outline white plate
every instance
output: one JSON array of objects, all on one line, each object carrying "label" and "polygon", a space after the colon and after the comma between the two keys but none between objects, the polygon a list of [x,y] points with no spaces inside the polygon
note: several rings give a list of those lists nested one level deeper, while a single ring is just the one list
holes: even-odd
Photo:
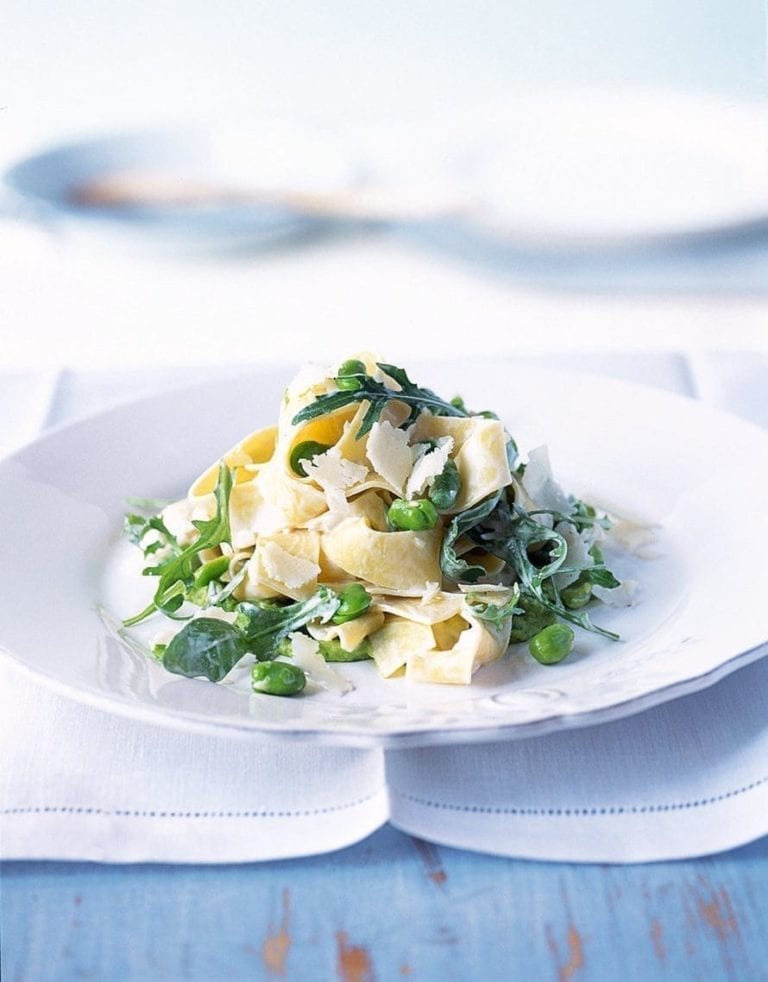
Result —
[{"label": "white plate", "polygon": [[379,678],[371,663],[341,667],[357,688],[344,696],[320,692],[288,700],[250,694],[244,681],[215,684],[172,676],[151,660],[128,650],[109,635],[97,611],[101,603],[121,617],[136,612],[137,599],[119,529],[126,496],[181,496],[192,478],[246,433],[273,420],[286,378],[266,373],[169,393],[117,408],[50,433],[0,464],[0,513],[4,517],[0,642],[6,654],[40,679],[87,703],[147,720],[192,728],[334,743],[400,746],[526,736],[620,717],[705,686],[765,653],[768,625],[762,543],[768,542],[768,513],[761,502],[768,479],[768,433],[684,398],[608,379],[529,370],[510,376],[507,365],[474,362],[458,366],[413,366],[413,377],[449,395],[460,391],[471,406],[496,408],[524,449],[547,441],[557,476],[567,489],[648,517],[660,524],[660,558],[620,562],[618,572],[641,580],[641,600],[629,610],[595,609],[594,619],[623,635],[617,644],[579,632],[577,652],[558,667],[538,666],[521,647],[477,674],[471,687],[427,686]]}]

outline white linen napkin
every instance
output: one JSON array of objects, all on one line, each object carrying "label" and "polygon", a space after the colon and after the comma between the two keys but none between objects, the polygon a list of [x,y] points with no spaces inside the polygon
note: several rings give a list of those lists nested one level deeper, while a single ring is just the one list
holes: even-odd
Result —
[{"label": "white linen napkin", "polygon": [[125,862],[153,861],[210,863],[275,859],[326,852],[349,844],[377,829],[388,817],[380,752],[286,744],[261,744],[241,737],[200,735],[146,724],[80,705],[4,666],[0,704],[0,745],[2,749],[0,852],[3,858],[49,858]]},{"label": "white linen napkin", "polygon": [[391,798],[391,821],[403,830],[421,834],[428,828],[431,840],[446,845],[532,859],[573,861],[643,862],[696,856],[728,849],[768,833],[768,658],[742,669],[711,688],[620,721],[506,744],[428,748],[387,754],[387,775]]},{"label": "white linen napkin", "polygon": [[[358,841],[389,819],[398,827],[433,841],[502,855],[589,862],[632,862],[677,858],[722,850],[768,833],[768,659],[764,659],[706,690],[622,721],[516,742],[389,751],[320,747],[307,743],[265,743],[244,737],[203,735],[124,718],[75,702],[41,685],[5,660],[0,662],[0,746],[4,763],[0,775],[0,849],[3,858],[54,858],[108,861],[228,862],[270,859],[324,852]],[[56,422],[108,398],[101,378],[67,374],[60,379],[54,397],[52,379],[29,378],[29,384],[0,389],[0,413],[7,446],[30,437],[30,423]],[[693,372],[680,371],[680,359],[660,356],[655,377],[678,389],[687,376],[722,405],[731,390],[740,392],[739,412],[761,413],[768,361],[751,356],[698,358]],[[594,369],[633,373],[631,365],[596,358]],[[711,384],[719,364],[727,364],[727,379],[717,386]],[[12,391],[27,393],[21,412]]]}]

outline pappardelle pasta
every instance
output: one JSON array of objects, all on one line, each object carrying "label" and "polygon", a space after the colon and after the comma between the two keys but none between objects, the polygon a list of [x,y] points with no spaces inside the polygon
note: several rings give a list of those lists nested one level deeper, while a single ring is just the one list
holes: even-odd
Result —
[{"label": "pappardelle pasta", "polygon": [[532,450],[524,462],[503,422],[491,412],[470,412],[459,396],[448,401],[411,381],[404,370],[363,353],[332,369],[306,365],[286,389],[276,424],[248,435],[193,482],[186,497],[160,509],[126,515],[126,532],[147,558],[145,574],[158,579],[151,605],[124,623],[127,628],[151,616],[165,616],[153,642],[153,654],[171,673],[222,681],[237,664],[250,662],[252,690],[277,695],[297,695],[307,683],[343,691],[351,685],[330,663],[370,661],[384,678],[403,676],[414,682],[468,684],[479,667],[503,657],[510,644],[527,642],[530,654],[544,665],[561,661],[574,647],[574,626],[615,639],[616,635],[594,624],[587,609],[596,600],[624,604],[630,591],[606,567],[600,547],[611,520],[586,503],[564,493],[553,479],[545,447]]}]

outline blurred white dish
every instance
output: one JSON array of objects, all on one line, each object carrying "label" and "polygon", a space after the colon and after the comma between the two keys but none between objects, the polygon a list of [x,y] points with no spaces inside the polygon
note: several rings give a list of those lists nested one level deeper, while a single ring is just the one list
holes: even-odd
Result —
[{"label": "blurred white dish", "polygon": [[71,228],[175,247],[210,248],[270,245],[299,234],[315,231],[327,223],[327,211],[306,206],[316,199],[322,202],[355,186],[357,170],[346,148],[327,134],[286,122],[261,120],[232,127],[211,127],[201,124],[110,134],[48,148],[17,163],[4,175],[7,187],[32,206],[31,217],[67,224]]},{"label": "blurred white dish", "polygon": [[493,245],[540,249],[649,244],[768,228],[768,108],[744,103],[729,103],[673,92],[618,90],[552,90],[512,96],[406,127],[371,130],[340,140],[304,127],[274,120],[215,127],[196,126],[102,137],[55,147],[19,162],[6,175],[6,186],[36,206],[44,217],[67,220],[80,229],[126,233],[175,246],[214,247],[270,244],[340,222],[383,222],[419,229],[434,241],[459,246],[462,235]]},{"label": "blurred white dish", "polygon": [[[577,89],[521,94],[468,108],[461,107],[435,121],[405,131],[397,139],[386,133],[374,138],[367,154],[378,161],[377,179],[398,187],[418,180],[429,195],[463,202],[464,210],[456,228],[510,244],[557,247],[643,243],[744,230],[768,221],[768,106],[722,101],[673,92]],[[440,225],[431,233],[439,239]]]},{"label": "blurred white dish", "polygon": [[608,379],[528,369],[511,378],[506,364],[473,360],[438,367],[410,366],[413,377],[445,393],[461,392],[471,404],[493,406],[525,449],[547,440],[558,477],[575,493],[644,514],[662,524],[659,559],[625,559],[616,572],[641,581],[640,603],[630,608],[595,610],[595,621],[622,634],[618,644],[579,632],[577,651],[558,667],[539,666],[521,647],[477,673],[471,687],[411,684],[405,679],[382,680],[371,664],[338,666],[357,688],[344,696],[327,691],[286,700],[250,694],[246,673],[237,669],[223,685],[170,675],[149,657],[126,648],[111,635],[97,613],[101,603],[123,618],[143,606],[136,591],[153,585],[134,574],[138,554],[122,543],[119,530],[127,495],[179,496],[193,477],[245,433],[270,421],[288,375],[265,372],[156,396],[119,407],[48,434],[0,464],[0,512],[7,517],[3,536],[7,560],[0,568],[0,650],[41,681],[99,708],[167,725],[275,739],[310,739],[324,743],[398,746],[523,737],[624,716],[707,685],[765,653],[768,628],[761,543],[768,538],[768,514],[760,501],[768,479],[768,435],[755,427],[681,397]]}]

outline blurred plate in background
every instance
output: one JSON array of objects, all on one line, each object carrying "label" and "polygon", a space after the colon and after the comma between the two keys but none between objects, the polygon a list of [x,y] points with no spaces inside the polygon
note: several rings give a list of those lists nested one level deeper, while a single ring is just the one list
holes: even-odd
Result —
[{"label": "blurred plate in background", "polygon": [[398,141],[384,135],[376,153],[380,181],[404,186],[418,174],[421,184],[464,203],[461,217],[431,227],[431,235],[451,237],[463,231],[477,237],[512,245],[566,249],[581,246],[648,245],[680,239],[768,228],[768,106],[711,99],[672,91],[558,89],[511,96],[487,104],[461,108],[440,119],[403,133]]},{"label": "blurred plate in background", "polygon": [[6,186],[32,206],[31,216],[49,221],[63,221],[78,229],[146,239],[162,245],[207,249],[273,245],[293,237],[318,231],[328,224],[328,201],[355,184],[355,167],[346,151],[327,135],[281,121],[262,122],[230,129],[193,125],[107,135],[51,147],[16,164],[5,175]]},{"label": "blurred plate in background", "polygon": [[450,246],[503,247],[570,252],[574,249],[666,245],[693,238],[761,232],[768,228],[768,111],[757,105],[724,102],[672,92],[573,89],[519,94],[414,124],[370,128],[340,139],[280,120],[211,128],[202,126],[108,136],[54,147],[19,162],[6,175],[7,186],[35,206],[40,217],[67,219],[92,230],[129,232],[171,245],[209,248],[272,245],[288,238],[349,222],[382,224],[418,230],[430,240]]}]

